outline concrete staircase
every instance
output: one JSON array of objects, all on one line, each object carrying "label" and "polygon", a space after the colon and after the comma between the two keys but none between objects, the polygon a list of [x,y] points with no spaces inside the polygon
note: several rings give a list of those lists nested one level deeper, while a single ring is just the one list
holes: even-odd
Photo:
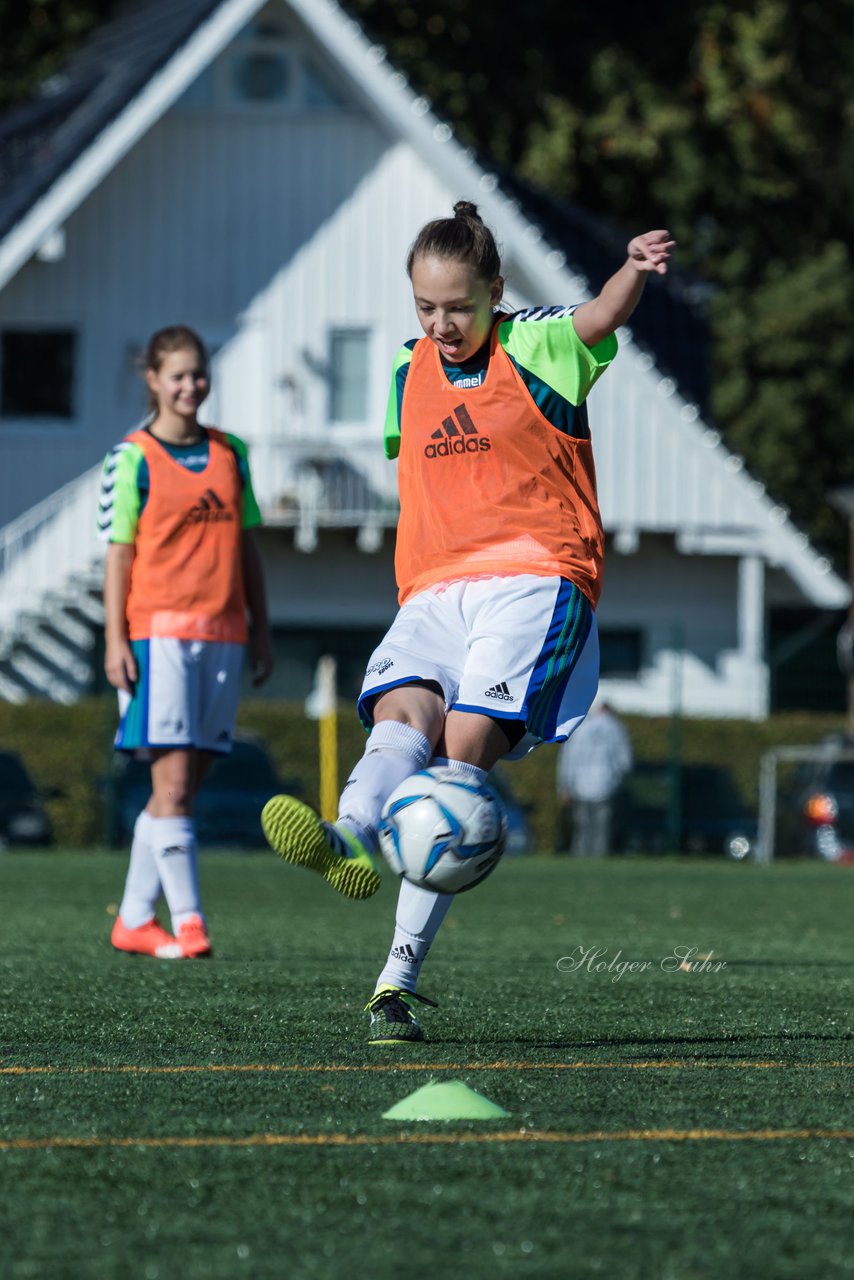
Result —
[{"label": "concrete staircase", "polygon": [[38,697],[69,705],[92,691],[99,632],[103,624],[102,585],[102,549],[96,538],[96,520],[100,466],[84,474],[0,532],[0,700],[19,703]]},{"label": "concrete staircase", "polygon": [[34,698],[45,698],[69,705],[91,692],[94,684],[96,648],[104,614],[101,598],[102,571],[99,565],[94,564],[89,572],[73,575],[62,590],[47,592],[41,611],[18,614],[14,627],[0,639],[0,699],[18,703]]}]

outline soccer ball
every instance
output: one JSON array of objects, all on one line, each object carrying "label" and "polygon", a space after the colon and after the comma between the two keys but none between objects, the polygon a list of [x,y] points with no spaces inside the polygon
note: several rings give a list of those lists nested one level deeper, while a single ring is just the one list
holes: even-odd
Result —
[{"label": "soccer ball", "polygon": [[379,829],[380,848],[393,871],[419,887],[445,893],[463,892],[480,883],[495,868],[505,848],[506,816],[501,801],[491,788],[444,767],[435,767],[414,773],[392,793],[384,807]]}]

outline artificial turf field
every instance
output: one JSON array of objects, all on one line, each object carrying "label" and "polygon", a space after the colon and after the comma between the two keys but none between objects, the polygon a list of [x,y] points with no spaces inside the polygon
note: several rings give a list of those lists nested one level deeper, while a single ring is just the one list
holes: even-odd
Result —
[{"label": "artificial turf field", "polygon": [[[765,867],[683,859],[582,861],[541,858],[507,860],[490,880],[455,904],[422,974],[422,989],[442,1006],[423,1015],[429,1043],[391,1048],[367,1047],[364,1004],[390,939],[393,885],[366,903],[345,903],[314,876],[282,865],[273,855],[203,855],[201,877],[217,955],[205,962],[169,962],[121,957],[106,942],[126,863],[116,854],[8,854],[0,858],[0,1099],[0,1274],[7,1280],[113,1277],[129,1280],[290,1277],[309,1280],[608,1276],[621,1280],[770,1280],[854,1275],[853,868],[800,863]],[[381,1114],[430,1079],[463,1081],[511,1113],[510,1119],[401,1123]],[[679,948],[696,949],[691,970],[670,960]],[[622,961],[646,966],[618,975]]]}]

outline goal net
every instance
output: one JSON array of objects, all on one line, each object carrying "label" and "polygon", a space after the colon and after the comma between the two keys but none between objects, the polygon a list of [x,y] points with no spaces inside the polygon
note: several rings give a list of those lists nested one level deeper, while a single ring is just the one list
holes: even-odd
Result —
[{"label": "goal net", "polygon": [[767,863],[780,856],[816,856],[827,861],[838,861],[854,850],[854,781],[854,747],[837,739],[812,746],[787,746],[770,749],[761,757],[759,785],[759,816],[756,861]]}]

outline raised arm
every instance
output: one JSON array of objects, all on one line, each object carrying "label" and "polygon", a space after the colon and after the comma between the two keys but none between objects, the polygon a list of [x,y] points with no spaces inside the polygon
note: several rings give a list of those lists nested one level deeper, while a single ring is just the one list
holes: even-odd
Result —
[{"label": "raised arm", "polygon": [[597,297],[579,306],[573,315],[576,332],[586,346],[593,347],[611,334],[629,319],[641,296],[649,273],[666,274],[671,253],[676,242],[670,238],[668,231],[662,229],[648,232],[633,238],[628,245],[626,262],[606,283]]}]

